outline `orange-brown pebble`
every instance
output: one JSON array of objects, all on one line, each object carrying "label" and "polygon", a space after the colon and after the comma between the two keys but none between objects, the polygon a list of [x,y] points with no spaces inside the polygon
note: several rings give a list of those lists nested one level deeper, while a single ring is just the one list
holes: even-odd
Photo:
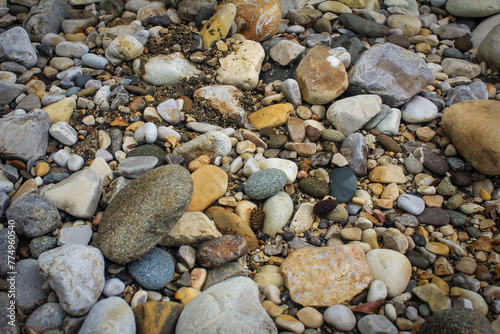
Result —
[{"label": "orange-brown pebble", "polygon": [[264,308],[271,318],[275,318],[283,314],[283,310],[275,304],[272,302],[268,300],[266,300],[262,302],[262,307]]},{"label": "orange-brown pebble", "polygon": [[201,290],[201,289],[206,279],[207,273],[207,271],[203,268],[194,268],[191,272],[191,278],[190,287],[194,289],[202,291]]},{"label": "orange-brown pebble", "polygon": [[186,305],[195,297],[202,292],[200,292],[200,291],[190,287],[182,287],[178,290],[177,290],[174,296],[177,300],[180,300],[181,304],[185,306]]},{"label": "orange-brown pebble", "polygon": [[140,126],[144,125],[144,122],[140,121],[137,121],[129,125],[126,129],[126,131],[128,131],[135,132]]},{"label": "orange-brown pebble", "polygon": [[49,172],[50,168],[48,163],[43,161],[37,164],[35,168],[36,174],[36,175],[40,177],[44,177]]},{"label": "orange-brown pebble", "polygon": [[117,118],[111,122],[110,125],[110,126],[117,127],[126,127],[130,124],[127,121],[122,118]]},{"label": "orange-brown pebble", "polygon": [[206,155],[202,155],[190,162],[188,167],[191,172],[193,172],[203,166],[211,164],[210,163],[210,158]]}]

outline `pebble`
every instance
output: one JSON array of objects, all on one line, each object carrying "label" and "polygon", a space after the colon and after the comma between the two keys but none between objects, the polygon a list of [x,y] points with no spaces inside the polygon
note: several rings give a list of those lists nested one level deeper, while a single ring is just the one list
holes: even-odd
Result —
[{"label": "pebble", "polygon": [[100,333],[104,334],[108,328],[112,328],[118,332],[130,334],[135,333],[135,326],[134,313],[128,304],[121,298],[112,296],[102,300],[95,304],[88,314],[79,332],[87,334],[94,333]]},{"label": "pebble", "polygon": [[287,181],[287,177],[285,173],[281,170],[276,168],[268,168],[263,170],[262,170],[255,173],[250,176],[245,184],[245,192],[247,196],[253,199],[264,199],[272,196],[276,194],[286,185]]},{"label": "pebble", "polygon": [[340,331],[350,331],[355,327],[356,323],[356,319],[352,311],[347,307],[343,305],[334,305],[326,309],[324,316],[325,321],[336,329]]}]

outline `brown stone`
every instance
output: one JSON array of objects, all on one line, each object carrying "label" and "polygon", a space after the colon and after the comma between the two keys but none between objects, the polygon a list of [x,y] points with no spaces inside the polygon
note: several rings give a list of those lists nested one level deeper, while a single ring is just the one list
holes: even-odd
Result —
[{"label": "brown stone", "polygon": [[486,236],[481,236],[477,241],[471,244],[471,247],[478,251],[492,252],[493,250],[491,240]]},{"label": "brown stone", "polygon": [[258,241],[255,235],[250,226],[243,221],[238,215],[232,212],[221,207],[214,206],[206,210],[205,215],[214,221],[217,228],[223,234],[234,234],[242,236],[246,241],[250,250],[255,250],[258,246]]},{"label": "brown stone", "polygon": [[333,246],[320,248],[308,247],[296,250],[289,255],[280,267],[284,276],[286,285],[293,301],[304,306],[330,306],[350,301],[355,296],[370,285],[372,278],[363,250],[358,245],[347,245],[337,247]]},{"label": "brown stone", "polygon": [[370,172],[369,177],[370,181],[374,183],[393,183],[402,184],[406,182],[406,178],[403,171],[401,167],[390,164],[386,164],[388,165],[377,166]]},{"label": "brown stone", "polygon": [[173,302],[160,302],[150,301],[137,305],[133,310],[136,324],[137,332],[144,334],[174,334],[177,321],[183,307],[181,304]]},{"label": "brown stone", "polygon": [[455,147],[466,160],[477,170],[485,174],[492,175],[500,175],[500,101],[486,100],[470,100],[454,104],[443,111],[442,126],[452,141]]},{"label": "brown stone", "polygon": [[236,235],[224,235],[222,236],[202,243],[199,247],[197,253],[197,259],[201,266],[210,268],[217,267],[247,254],[249,250],[246,242],[243,237]]},{"label": "brown stone", "polygon": [[281,8],[279,0],[224,0],[221,4],[233,3],[237,7],[236,16],[234,20],[237,25],[239,34],[240,33],[248,39],[259,41],[265,40],[275,35],[278,30],[281,20]]},{"label": "brown stone", "polygon": [[454,274],[454,269],[453,267],[448,261],[445,257],[438,257],[438,258],[434,263],[434,273],[439,276],[451,275]]},{"label": "brown stone", "polygon": [[191,174],[194,186],[192,199],[187,211],[190,212],[203,211],[213,204],[218,199],[224,195],[227,189],[228,176],[224,170],[214,165],[206,165],[199,168]]},{"label": "brown stone", "polygon": [[336,60],[338,59],[332,57],[325,47],[317,46],[310,50],[300,63],[295,73],[295,79],[299,86],[303,100],[311,104],[321,105],[330,102],[342,94],[347,88],[349,83],[347,73],[342,62],[338,62],[335,66],[329,59],[330,56]]},{"label": "brown stone", "polygon": [[402,152],[402,149],[398,143],[388,136],[386,135],[379,135],[378,137],[377,135],[377,140],[386,150],[397,153]]}]

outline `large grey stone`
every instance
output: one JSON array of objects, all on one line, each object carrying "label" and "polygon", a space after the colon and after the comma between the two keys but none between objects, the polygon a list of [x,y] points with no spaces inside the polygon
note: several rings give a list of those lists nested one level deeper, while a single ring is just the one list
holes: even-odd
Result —
[{"label": "large grey stone", "polygon": [[473,44],[473,48],[477,48],[490,31],[497,25],[500,24],[500,14],[496,14],[484,20],[474,29],[472,33],[471,40]]},{"label": "large grey stone", "polygon": [[41,0],[38,6],[32,7],[28,15],[23,23],[23,27],[25,28],[33,42],[40,42],[45,35],[49,33],[53,33],[58,34],[61,30],[62,21],[67,18],[69,14],[69,6],[67,0]]},{"label": "large grey stone", "polygon": [[350,83],[348,91],[356,95],[369,93],[379,95],[382,99],[383,103],[396,108],[409,100],[434,81],[434,75],[423,60],[413,52],[390,43],[381,43],[375,45],[364,53],[350,72]]},{"label": "large grey stone", "polygon": [[11,61],[16,62],[28,68],[34,66],[38,60],[36,52],[31,43],[30,38],[24,28],[20,27],[14,27],[0,35],[0,61]]},{"label": "large grey stone", "polygon": [[118,193],[106,210],[99,226],[99,234],[98,243],[105,256],[115,262],[125,264],[141,257],[158,244],[184,214],[192,198],[193,182],[189,173],[185,168],[178,165],[167,165],[155,169],[144,174],[127,185]]},{"label": "large grey stone", "polygon": [[500,12],[500,2],[497,0],[478,0],[474,1],[464,0],[448,0],[446,4],[446,9],[449,14],[460,17],[467,17],[472,18],[489,16]]},{"label": "large grey stone", "polygon": [[119,334],[135,334],[136,330],[134,314],[130,306],[126,303],[124,299],[117,297],[109,297],[96,303],[87,316],[78,334],[107,334],[114,333]]},{"label": "large grey stone", "polygon": [[498,42],[500,39],[500,23],[494,27],[486,36],[479,46],[478,51],[478,57],[480,61],[485,61],[489,67],[496,70],[500,70],[500,46]]},{"label": "large grey stone", "polygon": [[16,289],[16,305],[24,314],[28,314],[36,308],[45,303],[48,295],[42,288],[44,281],[38,271],[39,268],[37,260],[31,259],[25,259],[16,263],[15,271],[18,275],[15,275]]},{"label": "large grey stone", "polygon": [[38,194],[29,193],[24,195],[13,203],[6,211],[7,218],[16,222],[15,227],[15,231],[19,234],[32,238],[38,237],[50,232],[56,228],[60,223],[60,217],[59,212],[54,204],[40,195]]},{"label": "large grey stone", "polygon": [[63,210],[72,215],[79,218],[89,218],[95,213],[103,188],[103,181],[100,175],[91,169],[87,169],[75,173],[62,181],[50,187],[44,194],[46,198],[55,204],[58,209]]},{"label": "large grey stone", "polygon": [[380,97],[376,95],[359,95],[357,96],[349,97],[335,102],[327,109],[327,120],[334,125],[336,129],[342,132],[346,136],[350,135],[360,128],[374,117],[381,111],[382,101]]},{"label": "large grey stone", "polygon": [[88,313],[99,297],[104,287],[105,278],[104,273],[104,259],[100,250],[94,247],[76,244],[68,244],[45,252],[40,255],[38,260],[40,273],[48,282],[57,295],[62,308],[67,313],[73,316],[80,316]]},{"label": "large grey stone", "polygon": [[16,84],[9,82],[4,81],[0,81],[0,90],[3,94],[0,94],[0,105],[8,104],[15,100],[19,95],[25,91],[25,86],[20,84]]},{"label": "large grey stone", "polygon": [[253,333],[257,334],[276,333],[278,332],[275,324],[260,304],[257,285],[249,278],[243,277],[235,277],[212,286],[190,301],[184,308],[178,319],[176,330],[176,334],[191,333],[202,333],[206,334],[227,333],[239,333],[244,328],[245,333],[251,334]]},{"label": "large grey stone", "polygon": [[48,130],[50,126],[50,119],[46,112],[40,109],[24,115],[16,115],[0,119],[0,156],[7,159],[20,159],[26,161],[38,158],[45,154],[48,142]]}]

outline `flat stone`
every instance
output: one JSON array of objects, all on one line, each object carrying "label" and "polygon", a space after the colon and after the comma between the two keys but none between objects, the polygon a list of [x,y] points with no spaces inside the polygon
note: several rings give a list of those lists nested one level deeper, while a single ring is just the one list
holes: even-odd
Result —
[{"label": "flat stone", "polygon": [[193,179],[193,194],[191,202],[187,210],[188,212],[203,211],[213,204],[214,202],[225,194],[227,189],[227,183],[228,177],[225,171],[218,167],[211,165],[207,165],[201,167],[191,174],[191,178]]},{"label": "flat stone", "polygon": [[334,125],[336,129],[342,132],[346,136],[347,136],[359,129],[379,113],[381,112],[382,100],[378,95],[356,95],[358,96],[349,97],[335,102],[327,109],[327,119]]},{"label": "flat stone", "polygon": [[133,310],[136,324],[138,332],[153,332],[160,329],[166,333],[174,333],[177,320],[183,308],[183,306],[179,303],[167,301],[162,301],[158,302],[154,301],[150,301],[137,305]]},{"label": "flat stone", "polygon": [[381,334],[394,334],[398,333],[398,328],[392,323],[386,317],[382,315],[366,315],[358,321],[358,328],[362,334],[380,333]]},{"label": "flat stone", "polygon": [[26,161],[36,159],[45,154],[48,142],[48,130],[50,125],[47,113],[39,109],[24,115],[16,115],[9,117],[0,119],[0,156],[7,159],[20,159]]},{"label": "flat stone", "polygon": [[440,208],[433,208],[427,207],[421,214],[417,216],[418,221],[422,224],[427,224],[436,226],[440,226],[448,224],[450,222],[450,218],[446,211]]},{"label": "flat stone", "polygon": [[198,248],[196,258],[197,256],[198,263],[204,267],[210,268],[219,266],[245,255],[248,253],[248,247],[244,238],[238,235],[227,235],[212,239],[202,243]]},{"label": "flat stone", "polygon": [[[412,52],[390,43],[382,43],[375,45],[365,52],[355,65],[350,78],[350,82],[348,91],[356,95],[364,93],[375,93],[381,97],[384,104],[394,107],[399,106],[410,100],[413,96],[417,94],[434,81],[434,76],[423,60]],[[353,14],[342,14],[345,15],[355,15]]]},{"label": "flat stone", "polygon": [[294,251],[288,256],[281,266],[281,270],[285,278],[286,285],[293,301],[304,306],[330,306],[350,301],[357,294],[370,285],[371,277],[364,253],[360,247],[351,245],[337,247],[303,248]]},{"label": "flat stone", "polygon": [[65,311],[61,307],[60,303],[46,303],[34,311],[26,320],[24,328],[38,333],[61,329],[63,324],[64,319],[66,316]]},{"label": "flat stone", "polygon": [[262,307],[259,300],[257,287],[251,279],[242,277],[235,277],[214,285],[207,289],[186,305],[182,311],[177,322],[176,331],[184,333],[194,333],[202,331],[205,333],[235,333],[239,331],[243,328],[249,333],[261,334],[262,333],[278,333],[277,329],[273,321]]},{"label": "flat stone", "polygon": [[357,180],[356,176],[352,170],[348,167],[343,167],[339,168],[334,168],[329,176],[331,181],[330,188],[330,195],[335,198],[336,198],[338,203],[346,203],[350,201],[354,195],[356,191],[357,187]]},{"label": "flat stone", "polygon": [[369,176],[370,181],[374,183],[393,183],[402,184],[406,182],[406,178],[401,167],[395,165],[389,164],[384,165],[375,167],[370,173]]},{"label": "flat stone", "polygon": [[484,17],[492,15],[500,12],[500,4],[493,0],[488,0],[482,1],[474,5],[471,4],[465,0],[451,0],[446,3],[446,10],[451,14],[455,16],[462,17],[473,17],[471,18],[480,17]]},{"label": "flat stone", "polygon": [[197,157],[201,155],[207,155],[210,159],[214,159],[215,157],[228,155],[232,147],[230,138],[224,133],[220,131],[211,131],[197,137],[182,145],[175,148],[173,154],[181,156],[189,163]]},{"label": "flat stone", "polygon": [[352,133],[346,137],[340,149],[340,153],[345,157],[348,162],[348,167],[353,170],[356,176],[365,176],[367,173],[367,164],[368,148],[366,144],[366,139],[362,134],[358,133]]},{"label": "flat stone", "polygon": [[354,14],[349,13],[341,14],[339,18],[341,23],[349,29],[351,29],[362,35],[370,37],[381,37],[385,36],[389,34],[389,28],[388,28],[382,24],[368,20]]},{"label": "flat stone", "polygon": [[258,130],[269,127],[277,127],[282,125],[286,123],[293,108],[292,104],[276,104],[271,106],[265,107],[249,115],[248,118],[249,122]]},{"label": "flat stone", "polygon": [[134,314],[130,306],[126,303],[124,299],[117,297],[109,297],[96,303],[85,319],[79,333],[85,334],[89,334],[93,333],[98,334],[102,334],[109,333],[110,329],[125,334],[132,334],[136,332],[136,328]]},{"label": "flat stone", "polygon": [[[99,225],[98,243],[105,256],[118,263],[124,264],[139,258],[159,243],[162,239],[173,227],[182,216],[187,208],[192,196],[193,183],[187,170],[177,165],[167,165],[155,169],[146,173],[128,184],[118,193],[113,201],[109,204]],[[144,212],[144,208],[148,208],[147,213]]]},{"label": "flat stone", "polygon": [[245,192],[248,197],[252,199],[264,199],[272,196],[278,193],[286,185],[287,181],[286,174],[282,170],[274,168],[268,168],[255,173],[250,176],[245,184]]},{"label": "flat stone", "polygon": [[184,245],[196,245],[207,240],[221,236],[221,234],[217,229],[213,221],[208,218],[203,212],[186,212],[179,220],[168,234],[164,236],[160,243],[161,246],[174,247]]},{"label": "flat stone", "polygon": [[101,178],[96,172],[91,169],[87,169],[74,173],[69,177],[51,187],[44,193],[44,197],[55,204],[58,209],[63,210],[76,217],[81,218],[89,218],[95,213],[103,188],[103,182]]},{"label": "flat stone", "polygon": [[211,17],[203,26],[200,32],[203,42],[203,47],[206,51],[211,48],[214,42],[225,39],[227,36],[231,27],[231,23],[233,22],[236,15],[236,6],[233,4],[228,4],[219,9],[216,14]]},{"label": "flat stone", "polygon": [[40,275],[38,271],[38,261],[31,259],[25,259],[16,263],[15,268],[16,276],[15,274],[16,290],[16,305],[24,314],[28,314],[43,304],[44,304],[47,299],[47,293],[42,288],[44,280]]},{"label": "flat stone", "polygon": [[74,99],[69,97],[63,99],[42,108],[48,115],[50,119],[50,123],[51,125],[60,121],[69,122],[72,114],[76,107],[76,103]]},{"label": "flat stone", "polygon": [[52,231],[58,227],[61,221],[59,212],[54,204],[40,195],[31,193],[28,193],[20,198],[6,210],[7,219],[16,221],[15,228],[16,233],[32,238],[39,237]]}]

